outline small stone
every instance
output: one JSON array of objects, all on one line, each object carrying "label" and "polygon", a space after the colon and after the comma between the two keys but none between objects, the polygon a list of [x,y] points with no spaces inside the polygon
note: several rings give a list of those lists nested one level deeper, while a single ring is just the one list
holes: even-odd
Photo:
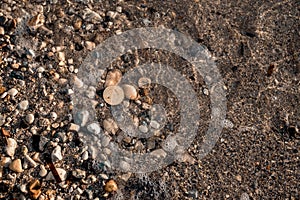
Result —
[{"label": "small stone", "polygon": [[33,29],[36,29],[43,25],[45,21],[45,18],[43,14],[40,13],[30,19],[27,23],[28,26]]},{"label": "small stone", "polygon": [[8,138],[7,141],[6,152],[8,156],[13,157],[15,153],[15,151],[17,147],[17,142],[12,138]]},{"label": "small stone", "polygon": [[84,151],[81,158],[83,159],[81,160],[87,160],[89,155],[88,152],[89,151]]},{"label": "small stone", "polygon": [[113,86],[117,85],[121,80],[122,76],[122,72],[120,70],[116,69],[111,71],[110,71],[107,73],[104,87]]},{"label": "small stone", "polygon": [[22,101],[19,103],[19,108],[22,110],[27,110],[29,106],[29,102],[26,100]]},{"label": "small stone", "polygon": [[109,180],[105,185],[105,191],[110,193],[113,192],[117,191],[118,189],[116,182],[113,180]]},{"label": "small stone", "polygon": [[28,124],[32,124],[34,121],[34,115],[33,114],[30,114],[26,115],[25,119]]},{"label": "small stone", "polygon": [[124,97],[124,93],[121,87],[117,86],[110,86],[106,88],[103,93],[103,97],[106,103],[107,103],[111,105],[117,105],[121,103],[123,101]]},{"label": "small stone", "polygon": [[143,125],[140,125],[139,127],[139,131],[141,131],[143,133],[147,133],[148,131],[148,130],[147,126]]},{"label": "small stone", "polygon": [[8,90],[7,94],[11,96],[12,97],[16,96],[18,94],[18,90],[14,88],[10,88],[12,89]]},{"label": "small stone", "polygon": [[102,18],[98,13],[88,8],[87,8],[83,10],[83,17],[82,15],[83,20],[87,21],[88,22],[97,23],[102,22],[103,19]]},{"label": "small stone", "polygon": [[242,177],[239,175],[237,175],[236,178],[237,181],[241,182],[242,181]]},{"label": "small stone", "polygon": [[143,88],[149,87],[151,83],[151,79],[144,77],[143,77],[139,79],[138,82],[138,87]]},{"label": "small stone", "polygon": [[153,120],[151,121],[150,122],[150,126],[155,129],[159,129],[160,125],[157,121]]},{"label": "small stone", "polygon": [[138,94],[138,93],[135,87],[133,86],[128,84],[124,84],[123,86],[122,84],[122,88],[124,92],[125,97],[128,99],[129,99],[133,100],[137,98]]},{"label": "small stone", "polygon": [[122,7],[121,6],[117,6],[116,9],[117,12],[121,13],[122,11]]},{"label": "small stone", "polygon": [[26,154],[25,156],[24,154],[24,156],[30,165],[34,168],[38,165],[37,164],[30,156]]},{"label": "small stone", "polygon": [[80,130],[80,126],[76,124],[72,123],[71,122],[69,129],[69,131],[73,131],[78,132]]},{"label": "small stone", "polygon": [[44,165],[40,165],[40,170],[39,174],[41,177],[45,177],[47,175],[47,171]]},{"label": "small stone", "polygon": [[73,24],[73,26],[75,30],[79,30],[81,28],[82,24],[82,20],[80,18],[76,18],[76,19]]},{"label": "small stone", "polygon": [[96,46],[97,45],[93,42],[89,41],[85,41],[85,46],[87,50],[93,50]]},{"label": "small stone", "polygon": [[100,125],[99,127],[98,123],[91,123],[93,124],[89,124],[87,127],[87,130],[92,133],[95,134],[99,134],[101,130]]},{"label": "small stone", "polygon": [[154,156],[158,158],[164,158],[168,155],[167,154],[163,149],[157,149],[153,151],[149,154],[153,156]]},{"label": "small stone", "polygon": [[51,118],[54,122],[57,118],[57,116],[56,112],[51,112],[50,115]]},{"label": "small stone", "polygon": [[[65,181],[67,177],[67,173],[64,169],[60,168],[56,168],[56,170],[58,174],[62,181]],[[52,173],[51,171],[50,171],[47,176],[46,179],[47,180],[55,180],[55,178]]]},{"label": "small stone", "polygon": [[11,161],[12,161],[10,157],[2,157],[0,163],[0,168],[3,167],[8,167],[10,165]]},{"label": "small stone", "polygon": [[54,149],[51,154],[52,162],[55,162],[63,159],[61,151],[61,148],[58,144]]},{"label": "small stone", "polygon": [[86,177],[86,172],[80,169],[75,169],[77,170],[72,171],[72,174],[75,178],[82,179]]},{"label": "small stone", "polygon": [[16,159],[14,160],[10,163],[9,167],[12,171],[20,173],[23,172],[21,160],[20,159]]},{"label": "small stone", "polygon": [[113,119],[109,118],[110,119],[105,119],[103,122],[103,126],[106,131],[113,134],[117,134],[116,133],[118,129],[118,126]]},{"label": "small stone", "polygon": [[74,120],[76,124],[80,124],[82,127],[85,126],[88,120],[89,116],[89,112],[86,110],[82,110],[78,112],[77,112],[75,116]]},{"label": "small stone", "polygon": [[206,88],[203,89],[203,94],[207,96],[209,95],[209,90]]},{"label": "small stone", "polygon": [[5,33],[5,31],[3,27],[0,27],[0,35],[4,35]]}]

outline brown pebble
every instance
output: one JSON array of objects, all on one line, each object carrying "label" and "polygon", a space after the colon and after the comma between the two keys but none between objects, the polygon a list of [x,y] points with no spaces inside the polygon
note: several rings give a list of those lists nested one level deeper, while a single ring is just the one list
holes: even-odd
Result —
[{"label": "brown pebble", "polygon": [[123,87],[122,88],[124,92],[125,97],[128,99],[129,99],[133,100],[137,98],[138,94],[136,88],[134,86],[126,84],[125,84],[121,86]]},{"label": "brown pebble", "polygon": [[107,103],[111,105],[117,105],[121,103],[123,101],[124,97],[124,93],[122,88],[118,86],[110,86],[106,88],[103,93],[103,98],[105,101]]},{"label": "brown pebble", "polygon": [[104,87],[113,86],[117,85],[121,80],[122,76],[122,74],[120,70],[116,69],[115,70],[109,71],[106,76],[106,79]]},{"label": "brown pebble", "polygon": [[42,191],[41,193],[41,188],[40,181],[38,180],[33,180],[30,184],[29,188],[31,195],[33,199],[39,199],[37,198],[41,195]]},{"label": "brown pebble", "polygon": [[105,191],[110,193],[113,192],[117,191],[118,189],[116,182],[113,180],[109,180],[105,185]]},{"label": "brown pebble", "polygon": [[14,162],[13,160],[9,166],[9,168],[13,171],[20,173],[23,172],[21,160],[19,159],[15,159]]}]

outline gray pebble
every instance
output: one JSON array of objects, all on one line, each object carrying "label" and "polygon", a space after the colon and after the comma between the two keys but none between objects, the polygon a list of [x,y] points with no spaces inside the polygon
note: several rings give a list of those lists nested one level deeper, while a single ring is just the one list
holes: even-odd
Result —
[{"label": "gray pebble", "polygon": [[153,151],[149,154],[153,156],[154,156],[158,158],[164,158],[168,155],[167,154],[163,149],[157,149]]},{"label": "gray pebble", "polygon": [[141,131],[143,133],[147,133],[148,131],[148,130],[147,126],[143,125],[140,125],[139,127],[139,131]]},{"label": "gray pebble", "polygon": [[99,134],[101,130],[100,125],[99,127],[98,123],[91,123],[93,124],[89,124],[87,127],[87,130],[92,133],[97,134]]},{"label": "gray pebble", "polygon": [[76,124],[80,124],[81,126],[85,126],[88,120],[89,116],[89,112],[87,110],[83,110],[78,112],[77,113],[75,116],[74,120]]},{"label": "gray pebble", "polygon": [[28,124],[32,124],[34,121],[34,115],[33,114],[30,114],[26,115],[25,119]]},{"label": "gray pebble", "polygon": [[157,121],[153,120],[150,122],[150,126],[155,129],[159,129],[160,125]]}]

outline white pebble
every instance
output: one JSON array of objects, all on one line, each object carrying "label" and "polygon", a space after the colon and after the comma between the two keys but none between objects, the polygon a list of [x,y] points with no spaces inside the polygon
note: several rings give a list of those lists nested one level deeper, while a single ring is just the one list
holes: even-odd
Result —
[{"label": "white pebble", "polygon": [[16,96],[18,92],[18,90],[14,88],[10,88],[12,89],[8,90],[7,94],[11,96],[12,97]]},{"label": "white pebble", "polygon": [[12,138],[8,138],[7,141],[6,151],[7,155],[11,156],[12,157],[14,156],[16,148],[17,148],[17,142]]},{"label": "white pebble", "polygon": [[19,108],[22,110],[24,110],[28,109],[29,105],[29,102],[27,100],[23,100],[25,101],[21,101],[19,104]]},{"label": "white pebble", "polygon": [[69,129],[69,131],[73,131],[78,132],[80,128],[80,126],[76,124],[72,123],[71,122]]},{"label": "white pebble", "polygon": [[59,145],[55,147],[51,154],[52,162],[55,162],[63,159],[61,151],[61,147]]},{"label": "white pebble", "polygon": [[103,95],[103,97],[106,103],[110,104],[111,105],[117,105],[121,103],[123,101],[124,97],[124,92],[122,88],[118,86],[109,86],[104,90]]},{"label": "white pebble", "polygon": [[82,156],[82,160],[87,160],[89,155],[88,156],[88,151],[84,151],[86,152],[83,152]]},{"label": "white pebble", "polygon": [[41,177],[45,177],[47,175],[47,171],[44,165],[40,165],[40,170],[39,174]]},{"label": "white pebble", "polygon": [[149,86],[151,83],[151,79],[144,77],[143,77],[139,79],[138,81],[138,85],[141,89],[142,88]]}]

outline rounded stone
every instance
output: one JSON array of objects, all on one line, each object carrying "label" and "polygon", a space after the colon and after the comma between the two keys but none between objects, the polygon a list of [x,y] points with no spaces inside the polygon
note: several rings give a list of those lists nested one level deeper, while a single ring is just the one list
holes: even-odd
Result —
[{"label": "rounded stone", "polygon": [[113,180],[109,180],[105,185],[105,191],[108,192],[114,192],[118,190],[118,188],[116,182]]},{"label": "rounded stone", "polygon": [[124,84],[123,86],[122,84],[122,88],[124,92],[125,97],[128,99],[129,99],[133,100],[137,98],[138,94],[138,93],[135,87],[133,86],[128,84]]},{"label": "rounded stone", "polygon": [[23,100],[25,101],[21,101],[19,104],[19,108],[22,110],[24,110],[28,109],[29,105],[29,102],[27,100]]},{"label": "rounded stone", "polygon": [[28,124],[32,124],[34,121],[34,115],[33,114],[30,114],[26,115],[25,119]]},{"label": "rounded stone", "polygon": [[123,101],[124,97],[124,92],[122,88],[118,86],[110,86],[106,88],[103,93],[103,97],[106,103],[110,104],[111,105],[117,105],[121,103]]}]

